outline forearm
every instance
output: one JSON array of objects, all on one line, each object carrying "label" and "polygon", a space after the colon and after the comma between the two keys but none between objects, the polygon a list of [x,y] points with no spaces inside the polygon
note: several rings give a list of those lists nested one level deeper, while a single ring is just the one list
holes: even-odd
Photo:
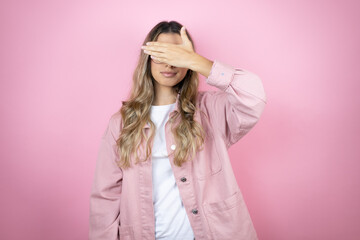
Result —
[{"label": "forearm", "polygon": [[213,63],[214,62],[196,53],[194,53],[190,69],[197,72],[201,74],[207,78],[210,74],[210,73]]}]

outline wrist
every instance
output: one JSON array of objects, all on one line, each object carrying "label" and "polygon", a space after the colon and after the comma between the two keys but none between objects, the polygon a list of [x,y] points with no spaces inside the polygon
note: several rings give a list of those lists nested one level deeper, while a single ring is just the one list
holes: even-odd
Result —
[{"label": "wrist", "polygon": [[213,63],[214,62],[194,52],[192,59],[192,63],[191,64],[190,69],[197,72],[201,74],[207,78],[210,74]]}]

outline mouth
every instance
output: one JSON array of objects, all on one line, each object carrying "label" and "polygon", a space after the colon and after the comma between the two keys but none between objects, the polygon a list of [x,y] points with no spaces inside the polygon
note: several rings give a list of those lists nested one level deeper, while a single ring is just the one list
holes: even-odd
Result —
[{"label": "mouth", "polygon": [[176,74],[176,72],[161,72],[162,75],[166,77],[174,77]]}]

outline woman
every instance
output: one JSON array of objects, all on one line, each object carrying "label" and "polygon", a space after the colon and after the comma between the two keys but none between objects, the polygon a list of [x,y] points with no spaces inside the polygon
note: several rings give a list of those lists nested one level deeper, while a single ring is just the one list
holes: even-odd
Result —
[{"label": "woman", "polygon": [[[90,239],[172,239],[220,239],[258,239],[241,192],[235,178],[228,154],[228,148],[250,131],[258,121],[266,103],[266,97],[260,77],[249,71],[233,67],[217,60],[212,61],[196,53],[194,45],[190,35],[180,23],[163,21],[154,26],[143,43],[138,64],[133,76],[133,84],[129,99],[123,102],[120,110],[112,115],[103,136],[99,151],[90,198]],[[198,73],[205,75],[207,84],[217,87],[219,91],[198,91]]]}]

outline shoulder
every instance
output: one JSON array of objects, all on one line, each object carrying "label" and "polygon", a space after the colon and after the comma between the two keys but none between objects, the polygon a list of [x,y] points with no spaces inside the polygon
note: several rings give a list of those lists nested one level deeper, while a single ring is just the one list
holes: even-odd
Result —
[{"label": "shoulder", "polygon": [[217,90],[213,90],[211,91],[198,91],[197,101],[200,103],[201,102],[207,101],[209,97],[210,98],[214,96],[223,95],[228,93],[221,91]]},{"label": "shoulder", "polygon": [[121,129],[122,120],[122,116],[121,115],[120,110],[111,115],[109,119],[108,126],[114,134],[115,133],[119,133]]},{"label": "shoulder", "polygon": [[110,121],[116,122],[117,121],[121,121],[121,114],[119,109],[118,111],[117,111],[110,116]]},{"label": "shoulder", "polygon": [[226,98],[225,94],[227,93],[220,91],[198,91],[197,98],[196,107],[197,105],[197,110],[195,114],[202,118],[203,118],[205,115],[208,120],[210,114],[209,111],[210,111],[212,110],[210,109],[215,107],[216,101]]},{"label": "shoulder", "polygon": [[214,101],[222,100],[227,98],[229,94],[226,92],[217,90],[214,91],[198,91],[197,102],[198,109],[205,110],[205,108],[213,107],[215,107],[211,105],[215,103]]}]

